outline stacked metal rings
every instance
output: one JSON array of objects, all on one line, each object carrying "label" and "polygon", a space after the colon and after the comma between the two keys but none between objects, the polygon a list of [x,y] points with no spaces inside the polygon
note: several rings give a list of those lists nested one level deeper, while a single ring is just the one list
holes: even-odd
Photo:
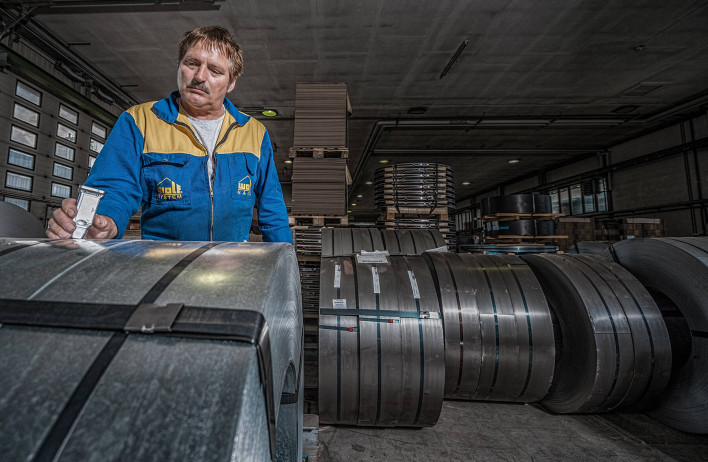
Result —
[{"label": "stacked metal rings", "polygon": [[523,260],[532,268],[542,287],[555,316],[556,364],[553,382],[548,394],[540,404],[556,413],[577,413],[600,412],[652,402],[665,387],[671,368],[671,348],[668,335],[657,307],[647,290],[623,267],[595,255],[573,255],[550,254],[524,256]]},{"label": "stacked metal rings", "polygon": [[445,240],[449,249],[454,251],[457,246],[455,227],[454,221],[448,220],[443,220],[432,218],[398,218],[389,220],[381,220],[377,221],[377,227],[389,230],[402,230],[431,229],[438,230]]},{"label": "stacked metal rings", "polygon": [[435,277],[436,287],[441,302],[445,335],[445,394],[447,398],[482,400],[533,402],[541,400],[546,394],[551,383],[554,367],[554,341],[551,315],[538,282],[528,266],[520,259],[514,256],[441,253],[428,252],[424,255]]},{"label": "stacked metal rings", "polygon": [[434,163],[403,163],[379,168],[374,173],[375,207],[427,207],[432,208],[443,207],[452,208],[455,204],[455,196],[453,172],[450,166]]},{"label": "stacked metal rings", "polygon": [[323,258],[321,272],[319,391],[320,420],[324,423],[335,423],[372,426],[432,426],[437,422],[442,406],[444,382],[444,350],[442,325],[432,277],[421,256],[389,256],[386,263],[363,263],[350,256]]}]

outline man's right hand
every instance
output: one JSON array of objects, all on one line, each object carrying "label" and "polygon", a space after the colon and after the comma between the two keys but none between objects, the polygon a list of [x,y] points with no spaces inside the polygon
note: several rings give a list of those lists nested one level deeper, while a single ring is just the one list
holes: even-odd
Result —
[{"label": "man's right hand", "polygon": [[[76,225],[73,219],[77,213],[76,199],[68,198],[62,201],[61,208],[56,209],[49,221],[49,225],[45,235],[52,239],[66,239],[71,237]],[[86,239],[111,239],[117,236],[117,227],[113,219],[107,216],[97,214],[94,218],[92,226],[89,227],[86,235]]]}]

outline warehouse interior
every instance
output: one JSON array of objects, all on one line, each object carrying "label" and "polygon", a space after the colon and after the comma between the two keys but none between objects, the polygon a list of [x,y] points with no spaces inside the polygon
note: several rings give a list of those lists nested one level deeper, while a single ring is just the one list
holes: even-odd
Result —
[{"label": "warehouse interior", "polygon": [[[434,163],[449,167],[448,185],[455,193],[443,214],[456,245],[484,243],[485,199],[523,194],[548,195],[559,239],[537,241],[580,253],[576,241],[624,241],[634,238],[705,238],[708,221],[708,2],[701,0],[600,2],[585,0],[416,2],[408,0],[237,2],[233,0],[9,1],[0,2],[0,198],[31,213],[43,227],[64,198],[76,197],[120,114],[135,104],[162,99],[176,88],[177,44],[185,32],[206,25],[221,25],[229,30],[244,51],[244,72],[228,97],[240,110],[265,124],[272,142],[274,163],[292,225],[374,228],[385,214],[376,195],[377,170],[405,163]],[[534,404],[453,399],[444,401],[438,424],[422,429],[327,424],[309,420],[317,416],[317,306],[304,312],[304,404],[306,437],[319,439],[308,460],[708,460],[708,438],[704,431],[683,431],[639,411],[554,414]],[[298,213],[296,164],[310,162],[299,153],[312,147],[298,141],[298,113],[306,88],[337,88],[346,102],[338,110],[344,122],[344,143],[324,148],[324,157],[337,157],[347,174],[341,178],[341,214]],[[318,303],[321,249],[300,259],[300,271],[315,261],[317,291],[308,292]],[[704,341],[708,323],[688,330]],[[708,369],[695,373],[708,383]],[[694,347],[694,358],[707,353]],[[329,258],[345,258],[334,250]],[[708,286],[696,277],[695,286]]]}]

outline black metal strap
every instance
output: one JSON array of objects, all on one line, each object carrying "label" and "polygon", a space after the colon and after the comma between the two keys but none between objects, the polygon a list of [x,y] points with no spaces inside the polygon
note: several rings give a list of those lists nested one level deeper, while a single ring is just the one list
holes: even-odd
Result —
[{"label": "black metal strap", "polygon": [[[272,373],[272,361],[268,326],[261,312],[250,310],[239,310],[177,305],[180,309],[174,321],[167,330],[154,330],[150,335],[161,335],[177,337],[196,338],[242,342],[255,345],[259,368],[259,375],[264,395],[268,420],[271,454],[275,453],[276,428]],[[53,302],[30,300],[14,300],[0,299],[0,324],[6,324],[45,327],[54,327],[114,331],[116,336],[125,338],[126,326],[128,322],[145,304],[136,307],[132,305]],[[78,387],[89,391],[78,396],[83,398],[82,406],[88,398],[90,392],[97,383],[84,384],[94,369],[100,370],[99,379],[119,349],[111,349],[112,355],[101,353],[94,362]],[[60,420],[75,419],[76,415],[68,412],[68,405],[60,416]],[[59,440],[60,445],[67,435],[50,434],[46,440]],[[137,332],[149,333],[149,331],[138,328]],[[65,424],[57,428],[65,428]]]},{"label": "black metal strap", "polygon": [[54,461],[68,434],[100,379],[127,338],[125,333],[114,333],[94,361],[74,391],[38,450],[34,458],[35,462]]}]

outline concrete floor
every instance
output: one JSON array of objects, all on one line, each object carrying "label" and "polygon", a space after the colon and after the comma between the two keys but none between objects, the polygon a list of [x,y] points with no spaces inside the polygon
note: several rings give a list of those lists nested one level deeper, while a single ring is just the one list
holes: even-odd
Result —
[{"label": "concrete floor", "polygon": [[692,461],[708,460],[708,435],[692,435],[673,430],[642,414],[574,415],[553,415],[535,406],[519,404],[445,401],[439,421],[434,427],[422,429],[396,429],[323,426],[319,427],[320,461],[329,462],[383,461],[388,462],[443,461]]}]

